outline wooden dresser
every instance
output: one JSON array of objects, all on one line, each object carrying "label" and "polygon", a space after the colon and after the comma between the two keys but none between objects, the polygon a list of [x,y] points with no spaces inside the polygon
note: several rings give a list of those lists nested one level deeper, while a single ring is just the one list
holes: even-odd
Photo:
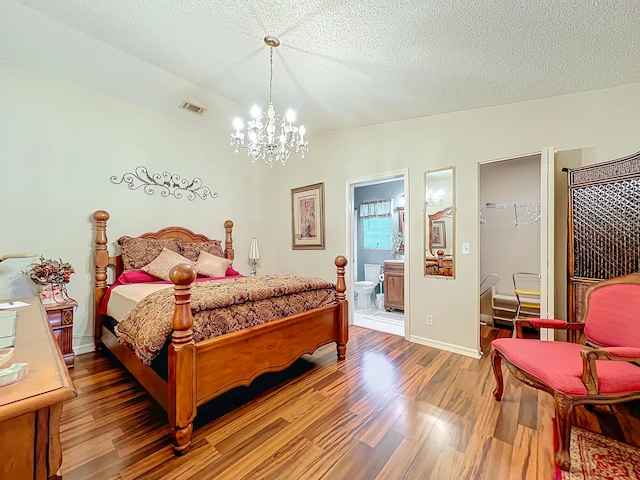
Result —
[{"label": "wooden dresser", "polygon": [[51,330],[48,318],[38,298],[19,299],[31,305],[14,309],[18,312],[15,350],[10,363],[26,362],[29,366],[29,373],[26,378],[0,388],[0,450],[2,457],[0,464],[0,479],[60,479],[60,468],[62,461],[62,453],[59,434],[59,428],[63,402],[77,396],[59,348]]},{"label": "wooden dresser", "polygon": [[404,261],[384,261],[384,306],[387,311],[392,309],[404,311]]}]

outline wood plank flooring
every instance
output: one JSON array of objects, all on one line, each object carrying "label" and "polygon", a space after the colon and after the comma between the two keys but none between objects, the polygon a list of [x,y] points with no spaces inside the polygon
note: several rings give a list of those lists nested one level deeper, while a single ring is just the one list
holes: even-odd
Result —
[{"label": "wood plank flooring", "polygon": [[[549,396],[516,382],[505,370],[505,393],[502,402],[496,402],[491,395],[494,385],[488,354],[491,339],[509,335],[509,331],[482,327],[483,359],[477,360],[407,342],[403,338],[352,326],[346,361],[337,363],[334,345],[323,347],[312,356],[301,359],[285,372],[262,376],[251,387],[234,390],[200,409],[192,448],[186,456],[174,457],[165,413],[111,356],[99,354],[78,355],[72,375],[79,396],[64,405],[61,429],[64,479],[287,479],[391,479],[513,479],[553,479],[552,427],[553,405]],[[583,427],[640,446],[640,402],[613,408],[597,408],[593,413],[579,407],[576,422]]]}]

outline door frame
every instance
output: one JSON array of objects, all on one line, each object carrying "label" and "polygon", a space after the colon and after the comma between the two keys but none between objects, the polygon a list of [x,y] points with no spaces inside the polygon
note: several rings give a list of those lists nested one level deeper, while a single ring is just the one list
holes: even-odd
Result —
[{"label": "door frame", "polygon": [[405,201],[404,212],[404,245],[405,249],[404,282],[404,319],[404,337],[409,340],[410,332],[410,290],[410,258],[411,208],[409,178],[409,168],[377,174],[371,176],[348,179],[345,184],[347,201],[346,205],[347,211],[345,216],[346,220],[346,250],[349,258],[354,259],[353,263],[349,262],[346,268],[350,286],[347,289],[347,297],[349,305],[349,314],[350,324],[353,324],[354,314],[354,292],[353,285],[356,280],[354,267],[357,257],[355,248],[354,202],[355,188],[391,180],[403,180]]},{"label": "door frame", "polygon": [[[540,157],[541,190],[540,195],[541,212],[540,227],[540,253],[541,295],[540,299],[541,305],[540,314],[541,318],[554,318],[555,310],[555,236],[554,232],[555,220],[554,210],[555,180],[554,176],[555,170],[555,148],[551,146],[546,146],[539,151],[516,155],[478,162],[477,167],[477,242],[479,249],[477,258],[478,290],[476,308],[476,318],[480,318],[479,288],[481,267],[480,262],[481,257],[480,252],[481,245],[480,240],[480,166],[502,161],[516,160],[522,158],[536,156]],[[540,340],[554,340],[554,332],[550,329],[540,329]],[[478,351],[481,352],[480,336],[478,336]]]}]

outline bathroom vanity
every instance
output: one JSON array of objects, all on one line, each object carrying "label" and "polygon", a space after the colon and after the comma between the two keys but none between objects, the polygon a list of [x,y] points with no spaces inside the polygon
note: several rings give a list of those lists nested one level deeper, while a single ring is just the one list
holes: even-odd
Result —
[{"label": "bathroom vanity", "polygon": [[395,310],[404,311],[404,260],[388,260],[384,262],[384,306],[386,311]]}]

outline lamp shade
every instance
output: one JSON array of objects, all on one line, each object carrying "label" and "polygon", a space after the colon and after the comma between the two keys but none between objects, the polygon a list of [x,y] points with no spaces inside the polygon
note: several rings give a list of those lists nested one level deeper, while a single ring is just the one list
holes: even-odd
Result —
[{"label": "lamp shade", "polygon": [[253,237],[250,244],[249,256],[247,257],[251,260],[256,260],[260,258],[259,253],[258,239],[255,237]]}]

